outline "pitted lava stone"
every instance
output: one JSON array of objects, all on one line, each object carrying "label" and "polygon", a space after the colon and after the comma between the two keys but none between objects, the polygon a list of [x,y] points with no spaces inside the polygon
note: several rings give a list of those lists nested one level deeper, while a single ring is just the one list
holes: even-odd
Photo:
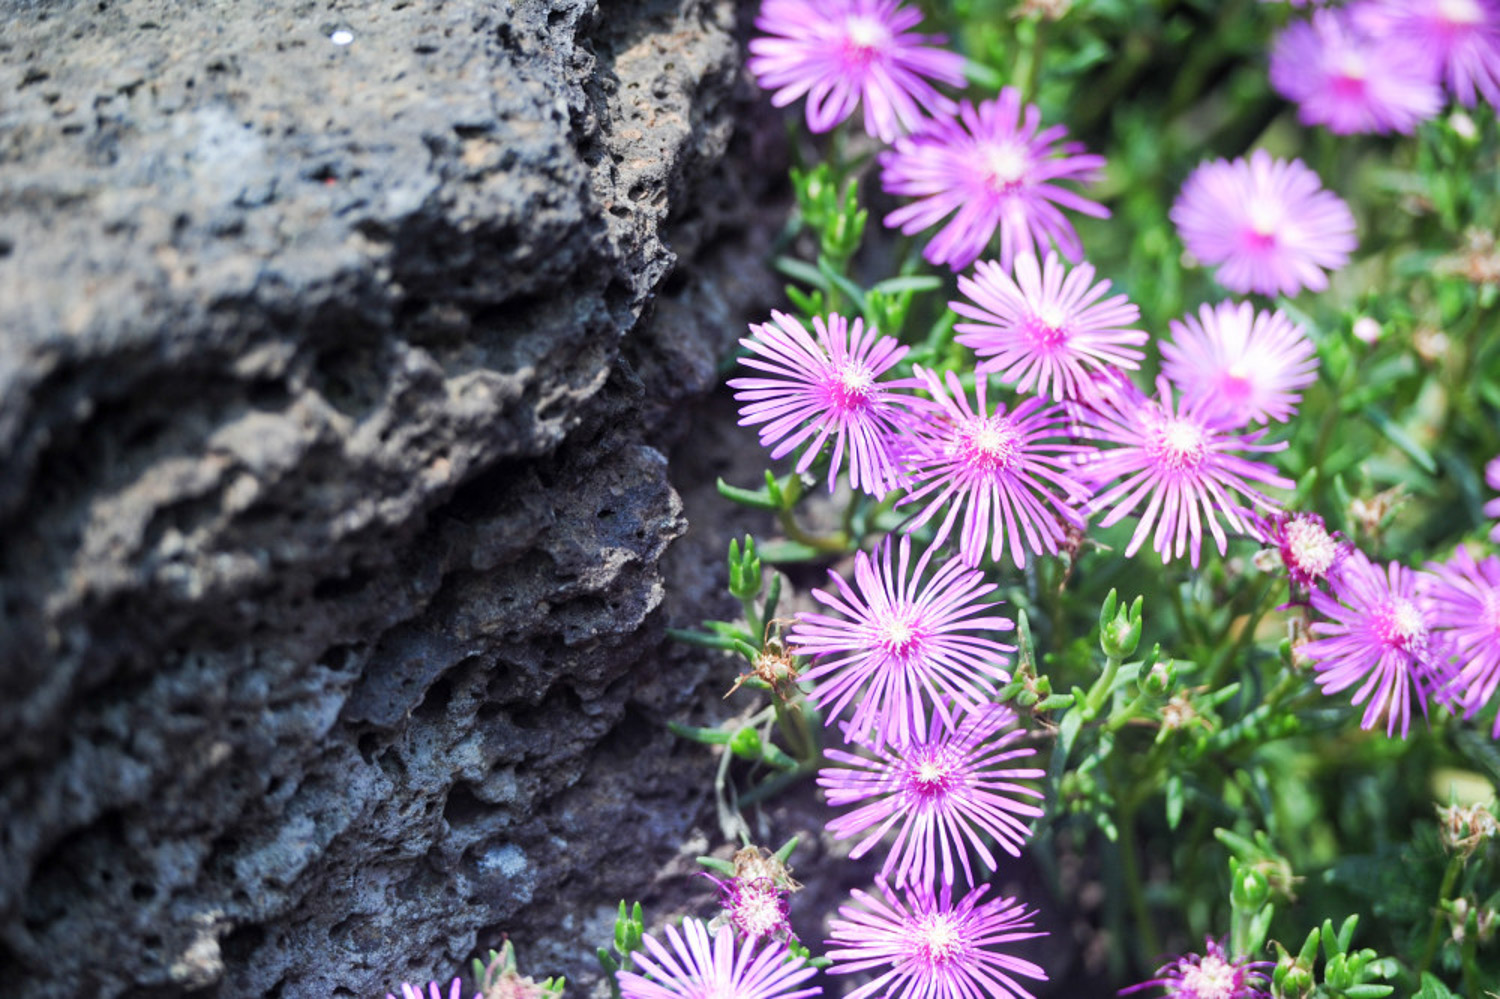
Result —
[{"label": "pitted lava stone", "polygon": [[16,999],[86,996],[379,996],[403,981],[451,976],[474,951],[515,933],[585,988],[598,906],[644,892],[702,818],[705,757],[667,736],[660,720],[694,700],[709,669],[702,656],[663,648],[664,592],[686,625],[717,611],[726,521],[665,560],[687,524],[664,451],[711,469],[689,440],[718,362],[776,289],[764,269],[767,180],[782,168],[740,124],[753,118],[740,62],[746,11],[729,0],[471,0],[200,3],[181,0],[10,2],[0,29],[0,975]]}]

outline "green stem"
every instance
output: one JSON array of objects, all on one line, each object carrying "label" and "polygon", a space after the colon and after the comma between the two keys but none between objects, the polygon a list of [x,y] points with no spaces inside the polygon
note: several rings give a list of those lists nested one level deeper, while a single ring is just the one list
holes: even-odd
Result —
[{"label": "green stem", "polygon": [[1476,999],[1485,994],[1481,989],[1476,957],[1477,944],[1475,928],[1472,924],[1467,927],[1461,950],[1462,958],[1462,969],[1466,993]]},{"label": "green stem", "polygon": [[1430,969],[1437,952],[1441,937],[1441,933],[1446,917],[1442,904],[1448,897],[1463,867],[1463,861],[1460,855],[1455,855],[1450,860],[1445,871],[1439,892],[1437,905],[1434,911],[1432,924],[1424,947],[1417,974],[1418,979]]},{"label": "green stem", "polygon": [[738,797],[738,802],[741,807],[748,807],[759,803],[773,796],[817,772],[817,761],[800,765],[797,769],[778,773],[768,778]]},{"label": "green stem", "polygon": [[788,538],[823,553],[842,554],[849,550],[849,536],[842,531],[826,536],[815,535],[806,531],[797,522],[793,512],[796,502],[800,498],[802,486],[800,476],[792,476],[788,486],[783,492],[784,500],[782,509],[778,511],[778,520],[783,531]]},{"label": "green stem", "polygon": [[1106,698],[1112,693],[1115,679],[1124,660],[1114,656],[1108,656],[1104,671],[1087,694],[1084,706],[1084,720],[1091,720],[1097,716]]},{"label": "green stem", "polygon": [[1122,810],[1119,825],[1119,847],[1121,855],[1122,874],[1138,939],[1144,952],[1152,956],[1148,959],[1154,961],[1161,953],[1146,901],[1136,853],[1134,822],[1134,808]]},{"label": "green stem", "polygon": [[773,693],[775,714],[778,727],[782,733],[793,756],[801,763],[806,764],[819,762],[821,758],[815,735],[811,732],[804,708],[805,701],[799,696],[795,702],[784,704],[780,698]]},{"label": "green stem", "polygon": [[1270,574],[1266,574],[1254,598],[1249,617],[1231,647],[1222,655],[1215,655],[1205,675],[1204,682],[1211,690],[1217,687],[1221,675],[1225,667],[1236,661],[1251,641],[1267,609],[1267,598],[1278,578]]}]

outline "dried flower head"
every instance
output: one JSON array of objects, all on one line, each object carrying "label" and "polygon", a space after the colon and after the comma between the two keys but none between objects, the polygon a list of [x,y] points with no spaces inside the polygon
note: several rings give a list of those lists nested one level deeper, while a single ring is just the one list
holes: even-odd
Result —
[{"label": "dried flower head", "polygon": [[1483,845],[1500,834],[1500,825],[1489,803],[1475,803],[1466,805],[1436,806],[1439,817],[1439,833],[1445,847],[1467,860]]}]

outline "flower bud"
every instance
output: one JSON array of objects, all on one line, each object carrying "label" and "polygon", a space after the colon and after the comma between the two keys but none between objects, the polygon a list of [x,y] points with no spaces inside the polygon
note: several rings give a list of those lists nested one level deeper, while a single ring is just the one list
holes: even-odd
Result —
[{"label": "flower bud", "polygon": [[1154,697],[1165,697],[1173,688],[1176,674],[1175,665],[1171,659],[1163,662],[1157,662],[1141,681],[1141,688],[1144,693]]},{"label": "flower bud", "polygon": [[1367,345],[1372,345],[1379,341],[1383,332],[1381,325],[1377,320],[1368,316],[1362,316],[1353,322],[1352,331],[1354,337]]},{"label": "flower bud", "polygon": [[1265,875],[1253,867],[1238,865],[1234,875],[1231,896],[1231,902],[1235,909],[1245,912],[1254,913],[1266,904],[1270,895],[1270,885]]},{"label": "flower bud", "polygon": [[729,747],[732,753],[740,758],[755,761],[760,760],[764,754],[763,742],[759,733],[752,727],[745,727],[734,733],[729,743]]}]

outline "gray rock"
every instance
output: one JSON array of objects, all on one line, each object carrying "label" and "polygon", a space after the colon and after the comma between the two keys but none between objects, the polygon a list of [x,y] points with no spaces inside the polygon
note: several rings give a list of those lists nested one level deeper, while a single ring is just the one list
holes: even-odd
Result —
[{"label": "gray rock", "polygon": [[714,474],[703,396],[743,325],[775,292],[762,261],[769,233],[755,206],[780,165],[735,124],[747,119],[737,11],[731,0],[667,0],[602,6],[588,0],[204,4],[173,0],[9,1],[0,30],[0,733],[0,973],[17,996],[376,996],[404,981],[450,976],[477,949],[510,934],[585,986],[601,907],[648,890],[701,820],[706,757],[674,743],[659,722],[694,701],[710,668],[702,656],[662,647],[664,594],[683,624],[721,609],[722,510],[669,560],[666,549],[687,527],[673,479]]}]

